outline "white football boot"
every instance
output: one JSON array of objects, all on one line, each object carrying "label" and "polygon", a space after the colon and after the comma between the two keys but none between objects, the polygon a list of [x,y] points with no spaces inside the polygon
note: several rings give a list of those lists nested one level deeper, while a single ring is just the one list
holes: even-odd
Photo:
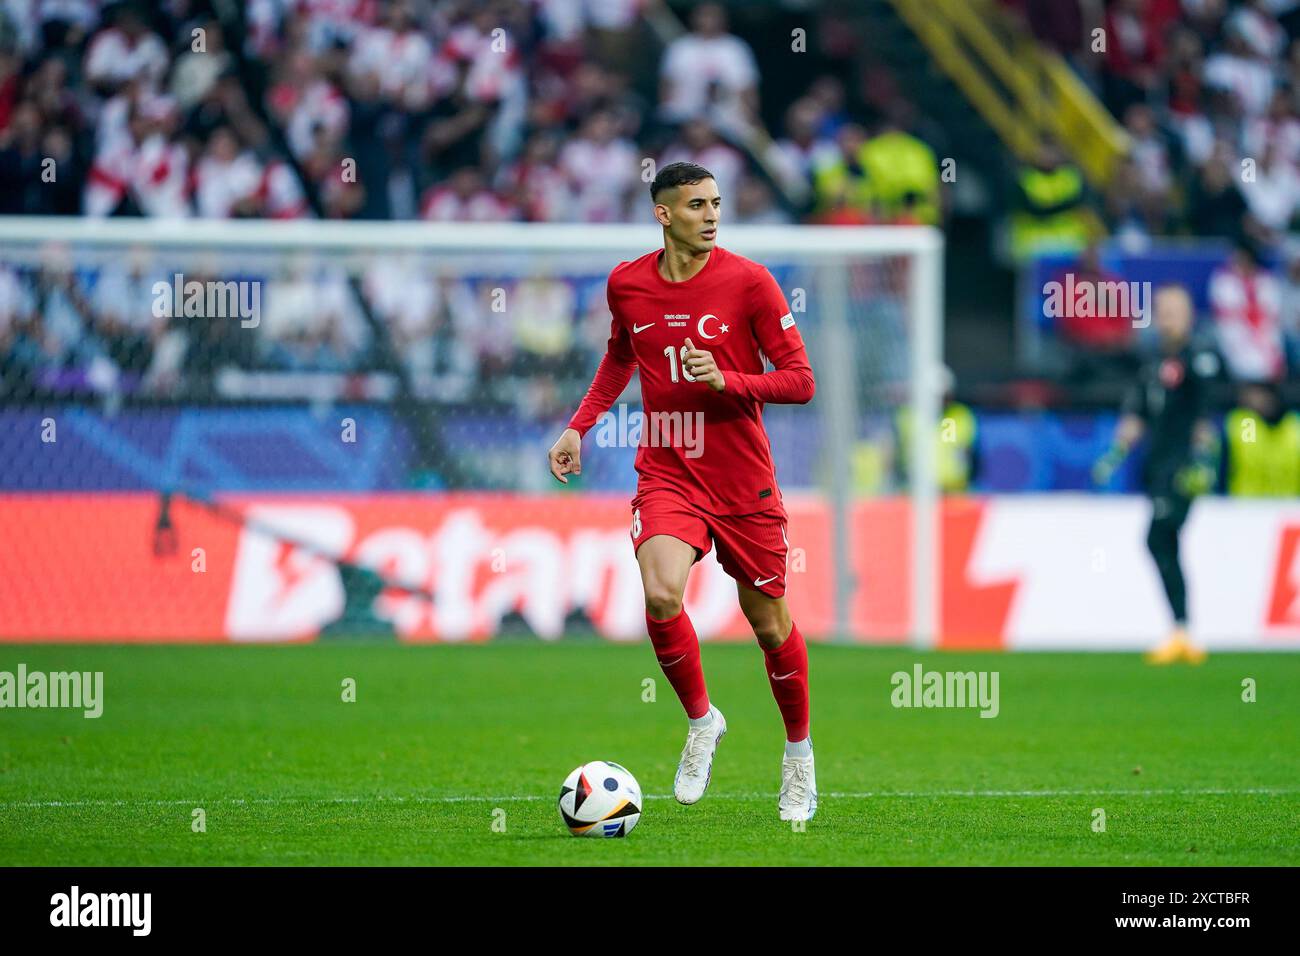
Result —
[{"label": "white football boot", "polygon": [[784,821],[807,821],[814,817],[817,807],[817,794],[813,754],[803,757],[784,756],[782,764],[782,780],[778,803],[780,819]]},{"label": "white football boot", "polygon": [[715,706],[709,705],[713,720],[707,727],[690,729],[681,756],[674,783],[674,796],[679,803],[689,805],[698,802],[704,794],[710,779],[713,758],[717,745],[726,733],[727,727],[723,714]]}]

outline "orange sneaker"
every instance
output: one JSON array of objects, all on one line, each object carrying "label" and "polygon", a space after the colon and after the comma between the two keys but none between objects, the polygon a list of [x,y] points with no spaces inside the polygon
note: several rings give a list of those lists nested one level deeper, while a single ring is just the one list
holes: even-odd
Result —
[{"label": "orange sneaker", "polygon": [[1186,628],[1180,626],[1175,628],[1168,639],[1145,655],[1146,662],[1153,665],[1168,665],[1182,661],[1193,664],[1199,664],[1204,662],[1206,655],[1204,651],[1192,644]]},{"label": "orange sneaker", "polygon": [[1144,655],[1146,663],[1159,666],[1174,664],[1184,659],[1186,640],[1176,634],[1165,641]]}]

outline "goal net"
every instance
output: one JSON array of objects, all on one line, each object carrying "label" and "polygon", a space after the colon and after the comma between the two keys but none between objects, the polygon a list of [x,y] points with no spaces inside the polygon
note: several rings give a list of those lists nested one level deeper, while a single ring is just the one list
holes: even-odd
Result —
[{"label": "goal net", "polygon": [[[583,474],[565,487],[550,478],[545,455],[590,382],[609,332],[604,284],[611,267],[661,245],[656,227],[622,226],[40,219],[0,218],[0,531],[8,542],[0,565],[0,628],[27,637],[262,640],[376,633],[408,639],[477,640],[516,632],[550,638],[587,631],[629,639],[641,632],[639,585],[627,537],[640,404],[637,379],[584,444]],[[935,450],[940,392],[942,237],[928,228],[729,226],[722,244],[769,267],[784,292],[809,350],[819,390],[809,406],[768,406],[764,416],[790,518],[789,600],[805,632],[842,640],[933,640],[936,619]],[[740,634],[733,589],[709,556],[686,595],[702,636]]]}]

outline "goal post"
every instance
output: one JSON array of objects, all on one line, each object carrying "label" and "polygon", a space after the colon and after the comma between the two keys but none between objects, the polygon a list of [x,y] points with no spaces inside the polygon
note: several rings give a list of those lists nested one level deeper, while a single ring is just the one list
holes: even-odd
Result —
[{"label": "goal post", "polygon": [[[0,399],[6,405],[46,401],[112,410],[134,401],[216,403],[361,401],[400,406],[410,441],[400,452],[405,475],[436,473],[432,487],[541,491],[506,441],[483,443],[489,464],[457,468],[447,447],[469,435],[476,401],[514,410],[519,440],[535,446],[559,408],[572,408],[591,378],[608,328],[602,285],[611,267],[662,245],[657,225],[108,219],[0,216],[0,291],[18,303],[0,331],[12,345],[23,311],[45,311],[39,333],[65,350],[59,369],[33,365]],[[781,285],[809,348],[819,391],[808,409],[767,410],[779,480],[787,494],[816,496],[829,511],[830,546],[821,559],[832,567],[835,637],[872,640],[854,615],[861,599],[857,554],[872,543],[854,540],[858,505],[866,498],[904,495],[909,499],[909,637],[918,646],[932,646],[939,626],[939,530],[936,444],[942,394],[943,237],[932,227],[858,227],[727,225],[721,244],[768,267]],[[149,303],[129,299],[141,289],[167,288],[168,309],[182,310],[181,292],[193,278],[219,285],[234,306],[247,282],[262,312],[216,329],[157,314],[157,293]],[[627,490],[628,472],[610,468],[607,487]],[[0,432],[0,454],[16,439]],[[78,326],[95,345],[75,342]],[[126,312],[106,320],[100,308]]]}]

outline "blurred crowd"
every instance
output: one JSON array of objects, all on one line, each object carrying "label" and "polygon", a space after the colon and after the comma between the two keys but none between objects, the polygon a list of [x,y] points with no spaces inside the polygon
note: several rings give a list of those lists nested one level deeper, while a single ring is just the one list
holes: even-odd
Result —
[{"label": "blurred crowd", "polygon": [[[736,221],[786,222],[809,218],[885,221],[929,219],[937,213],[937,164],[926,146],[887,122],[869,130],[852,115],[842,80],[824,75],[789,108],[781,129],[763,128],[757,62],[749,43],[730,32],[725,7],[707,2],[693,7],[680,35],[661,48],[647,39],[641,0],[251,0],[243,6],[243,37],[236,42],[202,3],[174,0],[149,6],[128,2],[6,0],[0,11],[0,171],[11,188],[0,199],[0,213],[288,218],[302,216],[484,221],[619,222],[642,216],[648,165],[688,156],[716,171]],[[56,160],[57,189],[44,171],[47,157]]]},{"label": "blurred crowd", "polygon": [[[356,274],[330,259],[294,254],[271,261],[272,271],[191,258],[178,296],[172,268],[147,248],[126,249],[118,259],[87,267],[58,247],[44,251],[35,265],[0,266],[0,398],[50,398],[97,394],[206,400],[213,398],[393,397],[391,386],[370,393],[353,391],[349,376],[401,371],[418,398],[479,407],[511,406],[531,417],[559,413],[580,394],[604,350],[609,324],[602,273],[503,278],[446,266],[415,254],[375,257]],[[196,283],[207,303],[208,289],[232,286],[240,302],[252,302],[257,309],[248,316],[228,310],[215,322],[205,306],[187,315],[187,288]],[[262,374],[262,391],[238,376],[221,378],[232,370]],[[266,382],[285,372],[283,391]],[[315,372],[311,382],[292,377]]]},{"label": "blurred crowd", "polygon": [[[690,158],[715,172],[733,223],[937,223],[942,215],[937,161],[929,146],[911,134],[903,105],[871,121],[837,72],[815,77],[802,94],[783,102],[774,130],[764,125],[757,60],[749,43],[732,32],[723,4],[695,4],[667,44],[649,33],[645,0],[247,0],[236,30],[206,3],[3,0],[0,20],[0,213],[91,216],[420,219],[447,222],[619,222],[645,219],[654,165]],[[365,314],[388,325],[393,350],[412,375],[438,378],[436,392],[468,397],[501,368],[534,369],[577,348],[600,350],[607,328],[603,299],[578,281],[520,282],[528,322],[516,310],[510,334],[494,338],[494,312],[450,307],[485,298],[472,282],[424,278],[388,265],[354,278],[323,263],[291,265],[285,274],[265,276],[267,323],[250,337],[139,309],[152,282],[172,275],[137,253],[102,270],[77,267],[56,253],[38,266],[0,265],[0,372],[9,395],[127,387],[155,395],[174,394],[206,367],[355,372],[382,362]]]},{"label": "blurred crowd", "polygon": [[[856,32],[826,24],[814,32],[835,38],[840,67],[763,89],[751,21],[748,41],[737,33],[723,4],[693,3],[681,16],[647,0],[249,0],[222,18],[201,1],[3,0],[0,23],[0,213],[145,217],[419,219],[443,222],[622,222],[647,216],[646,185],[657,165],[688,158],[715,172],[732,223],[943,223],[945,211],[936,154],[921,136],[908,94],[864,68]],[[1075,251],[1075,274],[1119,280],[1101,246],[1133,250],[1165,236],[1219,237],[1233,250],[1208,281],[1206,311],[1226,367],[1235,378],[1275,380],[1300,367],[1300,258],[1290,244],[1300,191],[1300,0],[1002,0],[1042,42],[1065,56],[1124,126],[1129,147],[1105,189],[1096,194],[1060,143],[1048,142],[1014,174],[1009,235],[1013,259],[1026,264],[1044,249]],[[251,337],[141,311],[131,297],[172,273],[138,254],[102,269],[71,265],[64,251],[35,266],[0,263],[0,385],[8,395],[131,384],[146,394],[170,395],[223,363],[247,370],[350,372],[399,364],[438,394],[474,398],[502,370],[566,369],[600,352],[603,301],[580,278],[518,282],[528,312],[502,315],[481,305],[502,282],[416,275],[410,263],[349,275],[325,262],[286,262],[260,276],[268,321]],[[1130,374],[1139,342],[1126,316],[1100,315],[1060,323],[1078,377]],[[674,29],[651,29],[648,21],[666,16]]]},{"label": "blurred crowd", "polygon": [[[1181,236],[1223,240],[1232,250],[1208,280],[1209,329],[1233,379],[1275,381],[1300,370],[1300,246],[1293,228],[1300,205],[1300,0],[1003,0],[1021,14],[1039,39],[1066,57],[1122,124],[1129,146],[1101,195],[1090,194],[1080,173],[1053,143],[1044,143],[1037,160],[1021,170],[1017,195],[1020,226],[1016,256],[1024,262],[1040,247],[1073,248],[1081,252],[1076,270],[1102,282],[1122,278],[1102,265],[1097,242],[1106,234],[1122,249],[1138,252],[1157,239]],[[1084,358],[1130,357],[1134,330],[1122,315],[1066,323],[1061,331]],[[1087,375],[1099,366],[1086,360],[1078,367]]]}]

